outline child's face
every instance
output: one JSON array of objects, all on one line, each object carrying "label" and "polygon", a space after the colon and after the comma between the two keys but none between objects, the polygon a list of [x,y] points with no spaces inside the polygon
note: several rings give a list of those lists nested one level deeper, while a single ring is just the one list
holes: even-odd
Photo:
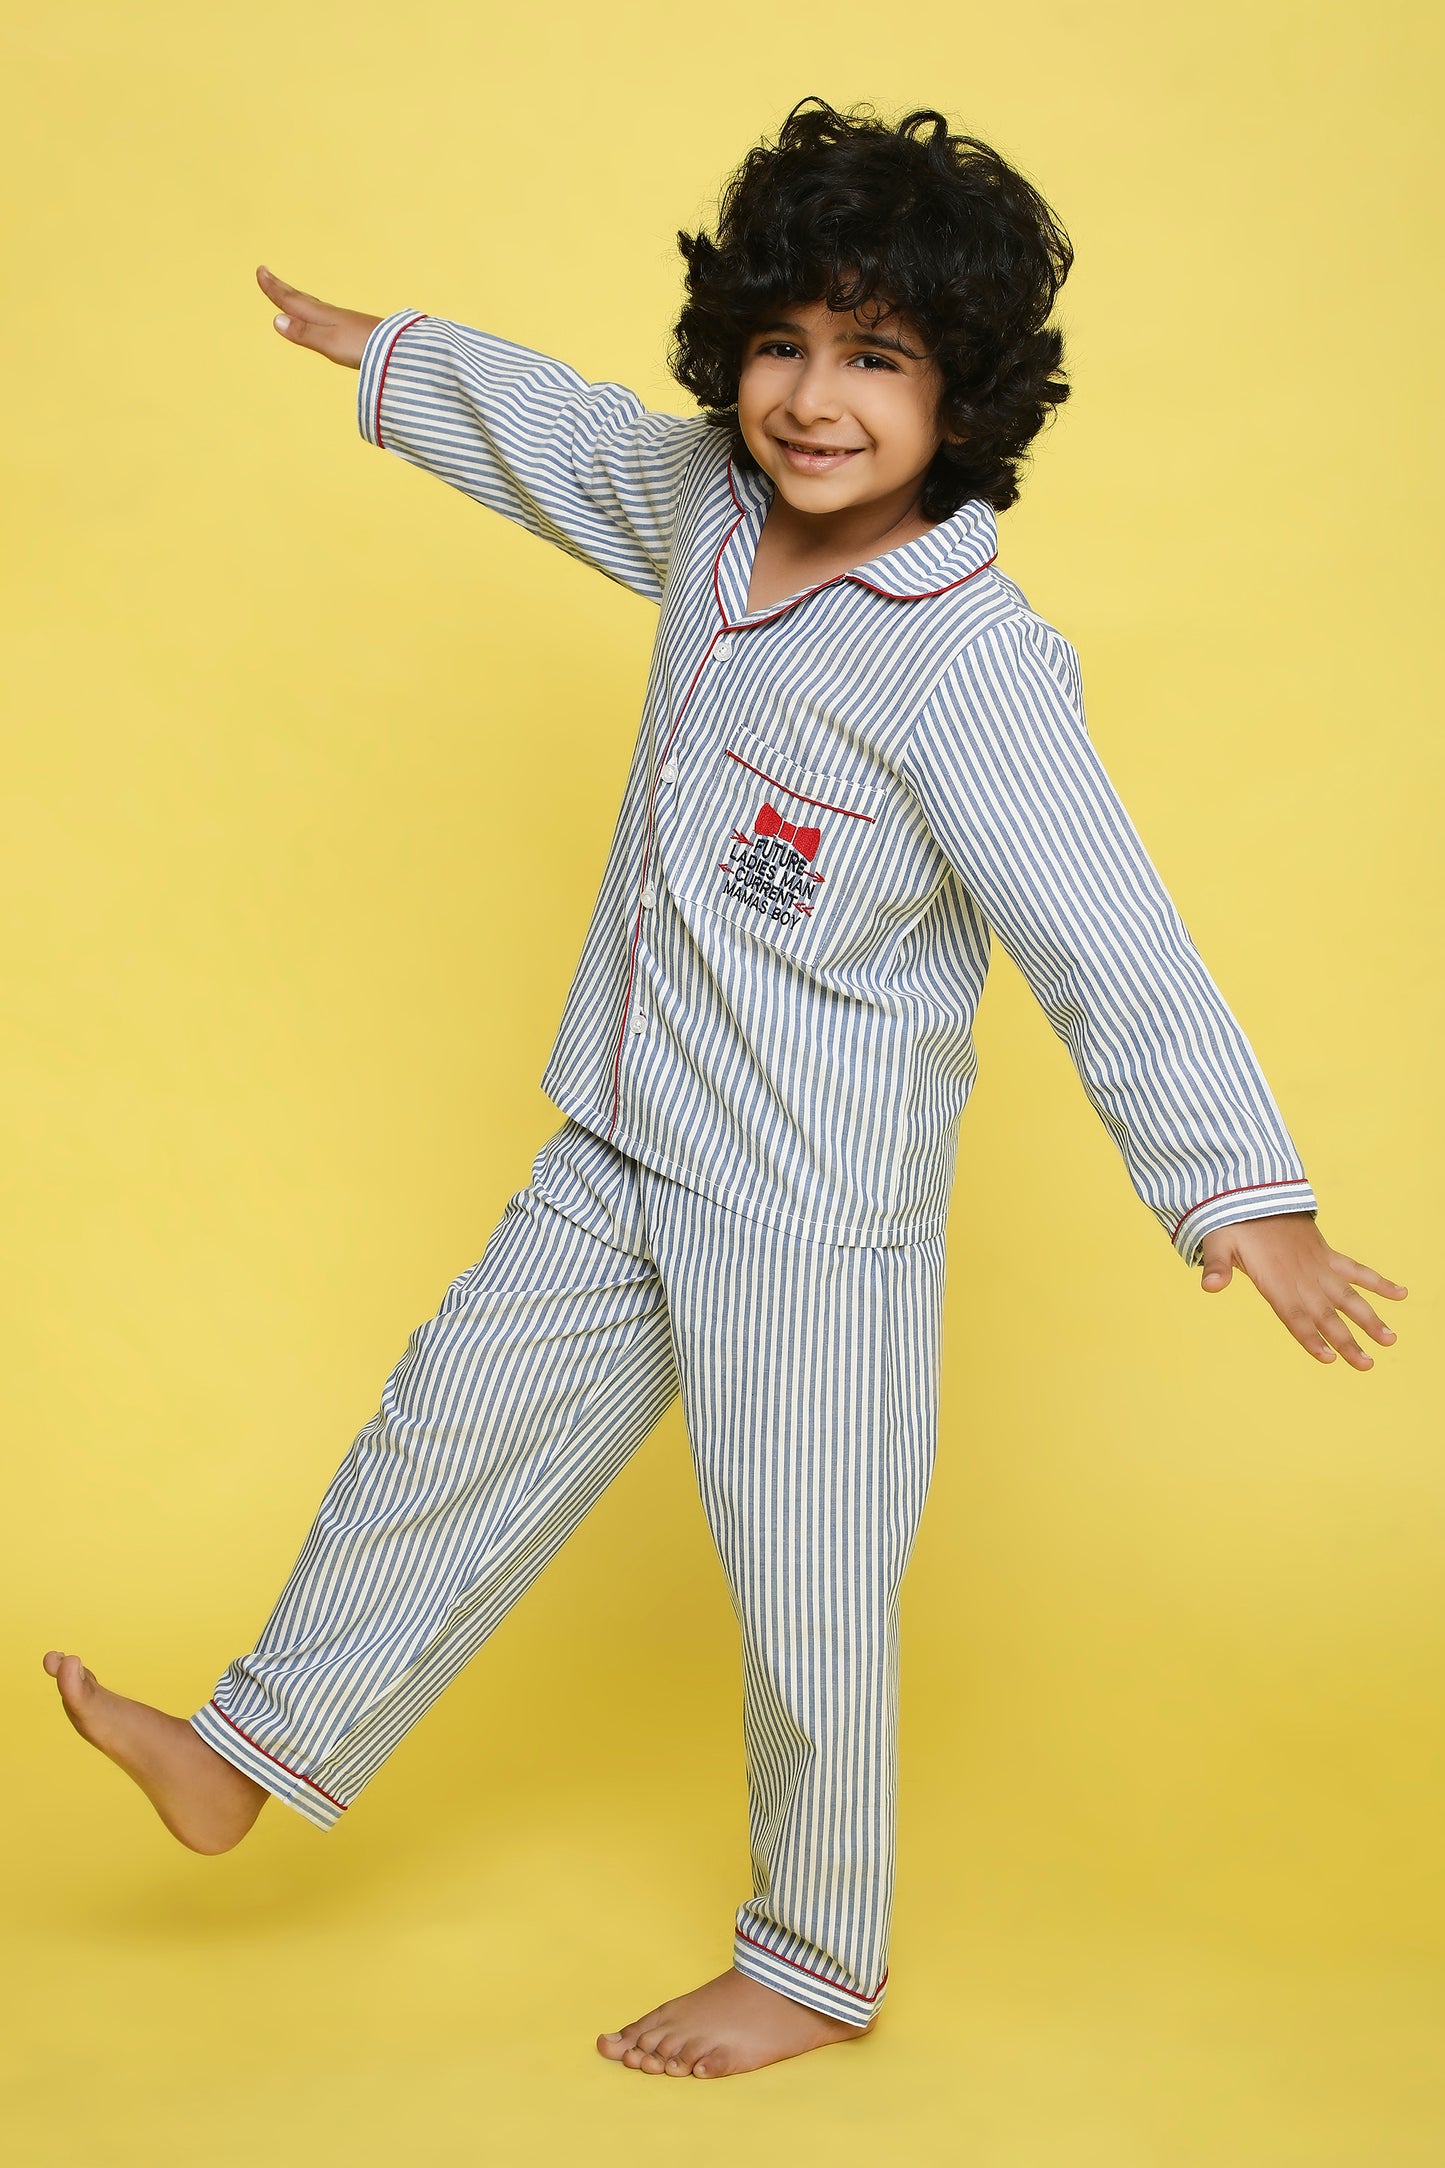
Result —
[{"label": "child's face", "polygon": [[938,415],[942,376],[905,318],[876,319],[876,311],[834,315],[822,303],[784,304],[752,330],[744,350],[738,393],[738,420],[747,447],[788,503],[803,512],[825,515],[916,492],[945,434]]}]

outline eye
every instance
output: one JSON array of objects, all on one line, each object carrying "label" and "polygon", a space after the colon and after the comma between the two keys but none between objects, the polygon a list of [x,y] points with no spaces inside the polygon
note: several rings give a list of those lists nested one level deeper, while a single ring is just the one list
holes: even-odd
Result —
[{"label": "eye", "polygon": [[865,351],[854,357],[855,362],[871,364],[878,368],[896,373],[896,364],[877,352]]},{"label": "eye", "polygon": [[756,350],[756,355],[778,355],[783,353],[794,354],[800,351],[792,343],[784,339],[772,339],[760,343]]}]

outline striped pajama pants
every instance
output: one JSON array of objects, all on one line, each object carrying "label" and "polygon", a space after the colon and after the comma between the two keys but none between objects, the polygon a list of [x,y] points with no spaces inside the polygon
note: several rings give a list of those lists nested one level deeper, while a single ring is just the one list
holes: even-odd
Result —
[{"label": "striped pajama pants", "polygon": [[700,1493],[741,1627],[753,1893],[737,1912],[733,1963],[744,1974],[843,2021],[865,2025],[884,1995],[895,1828],[899,1592],[934,1462],[944,1236],[887,1248],[812,1243],[740,1216],[645,1167],[568,1118],[536,1155],[529,1185],[511,1196],[480,1260],[451,1284],[435,1316],[417,1329],[324,1497],[299,1559],[253,1652],[235,1661],[193,1723],[206,1743],[314,1823],[328,1828],[517,1600],[680,1392]]}]

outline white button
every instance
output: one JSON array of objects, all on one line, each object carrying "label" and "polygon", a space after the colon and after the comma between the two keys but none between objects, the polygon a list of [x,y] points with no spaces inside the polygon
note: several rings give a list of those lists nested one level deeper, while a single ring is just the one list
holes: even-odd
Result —
[{"label": "white button", "polygon": [[679,768],[676,759],[670,759],[661,770],[661,781],[668,786],[675,786],[679,779]]},{"label": "white button", "polygon": [[656,886],[654,882],[648,880],[642,891],[641,901],[644,909],[651,910],[655,907],[656,899]]},{"label": "white button", "polygon": [[732,641],[729,635],[724,634],[718,637],[712,649],[712,660],[721,663],[726,662],[729,658],[732,648]]},{"label": "white button", "polygon": [[646,1032],[649,1020],[645,1011],[635,1010],[631,1020],[631,1027],[634,1033],[641,1034]]}]

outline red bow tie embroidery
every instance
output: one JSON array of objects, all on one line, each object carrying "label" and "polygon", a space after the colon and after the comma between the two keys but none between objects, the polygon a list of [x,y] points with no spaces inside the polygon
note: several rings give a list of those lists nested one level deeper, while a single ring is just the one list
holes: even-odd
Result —
[{"label": "red bow tie embroidery", "polygon": [[821,830],[816,827],[800,827],[783,819],[766,801],[759,810],[754,826],[756,834],[766,837],[777,836],[811,862],[821,841]]}]

